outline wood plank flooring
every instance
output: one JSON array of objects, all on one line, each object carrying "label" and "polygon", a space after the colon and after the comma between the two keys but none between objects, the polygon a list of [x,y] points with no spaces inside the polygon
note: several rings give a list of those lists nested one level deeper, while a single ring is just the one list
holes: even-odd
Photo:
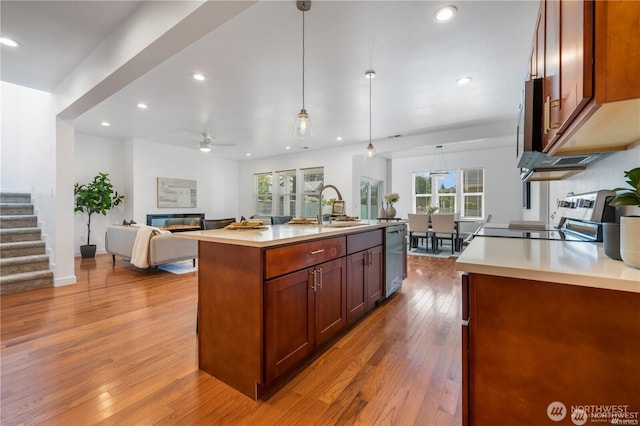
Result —
[{"label": "wood plank flooring", "polygon": [[409,255],[409,275],[400,291],[332,345],[329,349],[266,401],[253,401],[197,368],[196,331],[197,273],[178,274],[140,270],[119,259],[113,267],[110,255],[99,255],[94,259],[75,259],[78,284],[1,296],[0,388],[1,392],[0,421],[2,425],[192,425],[207,424],[268,425],[322,425],[345,424],[368,425],[461,425],[460,276],[454,269],[454,260]]}]

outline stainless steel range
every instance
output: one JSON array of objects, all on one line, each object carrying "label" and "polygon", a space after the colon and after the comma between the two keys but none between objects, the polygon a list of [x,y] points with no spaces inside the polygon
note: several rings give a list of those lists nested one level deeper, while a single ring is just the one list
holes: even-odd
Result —
[{"label": "stainless steel range", "polygon": [[570,194],[563,199],[557,201],[555,210],[551,217],[553,222],[552,226],[533,227],[525,230],[520,222],[517,227],[489,223],[475,232],[473,236],[518,238],[575,241],[585,241],[598,242],[602,241],[602,223],[613,221],[615,217],[615,209],[607,204],[609,199],[615,195],[615,191],[602,190],[593,192],[578,194]]}]

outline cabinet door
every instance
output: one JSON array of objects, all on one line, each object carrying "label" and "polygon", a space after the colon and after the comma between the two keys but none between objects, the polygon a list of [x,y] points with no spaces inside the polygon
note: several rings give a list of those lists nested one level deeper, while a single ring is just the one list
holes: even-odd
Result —
[{"label": "cabinet door", "polygon": [[314,304],[313,269],[306,269],[266,282],[265,339],[266,365],[265,372],[265,380],[269,383],[311,353],[315,345],[314,332]]},{"label": "cabinet door", "polygon": [[345,257],[324,263],[315,267],[317,278],[315,297],[315,329],[316,345],[320,345],[333,337],[345,327],[347,323],[346,284],[346,264]]},{"label": "cabinet door", "polygon": [[545,33],[544,76],[543,96],[544,100],[543,121],[543,149],[547,148],[554,137],[560,120],[559,110],[560,90],[560,1],[545,1]]},{"label": "cabinet door", "polygon": [[366,303],[367,297],[365,289],[365,251],[347,256],[347,322],[352,323],[356,321],[366,313]]},{"label": "cabinet door", "polygon": [[383,253],[382,246],[377,246],[368,250],[368,264],[366,268],[366,277],[367,303],[367,310],[372,310],[376,303],[382,296],[383,284],[384,280],[383,257]]},{"label": "cabinet door", "polygon": [[584,107],[593,95],[593,1],[568,1],[561,1],[560,14],[561,21],[560,32],[560,92],[559,117],[560,127],[557,132],[561,134]]}]

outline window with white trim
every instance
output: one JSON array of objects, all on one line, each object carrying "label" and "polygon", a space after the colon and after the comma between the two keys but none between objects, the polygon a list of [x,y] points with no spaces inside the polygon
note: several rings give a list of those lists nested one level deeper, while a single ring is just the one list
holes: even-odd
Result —
[{"label": "window with white trim", "polygon": [[277,191],[276,196],[277,203],[275,211],[276,211],[276,215],[289,216],[296,216],[297,184],[297,174],[295,169],[293,170],[289,170],[276,172]]},{"label": "window with white trim", "polygon": [[[304,169],[296,169],[274,172],[254,173],[254,215],[262,216],[283,215],[306,217],[316,217],[318,213],[318,205],[319,193],[324,181],[324,167],[316,167]],[[304,185],[298,185],[301,181]]]},{"label": "window with white trim", "polygon": [[461,214],[461,218],[472,219],[483,219],[485,215],[484,190],[484,168],[476,168],[472,169],[462,169],[462,204],[463,208]]},{"label": "window with white trim", "polygon": [[255,214],[260,215],[265,215],[269,216],[272,215],[273,207],[273,174],[269,172],[267,173],[262,173],[254,174],[254,192]]}]

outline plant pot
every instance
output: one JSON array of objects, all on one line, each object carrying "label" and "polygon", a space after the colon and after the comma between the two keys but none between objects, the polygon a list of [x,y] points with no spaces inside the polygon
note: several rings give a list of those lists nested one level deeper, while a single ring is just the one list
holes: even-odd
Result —
[{"label": "plant pot", "polygon": [[640,235],[640,216],[622,216],[620,219],[620,254],[624,263],[629,266],[640,269],[640,238],[637,237]]},{"label": "plant pot", "polygon": [[396,210],[393,206],[389,206],[386,210],[386,217],[389,218],[394,218],[396,214]]},{"label": "plant pot", "polygon": [[93,258],[95,257],[96,249],[96,245],[81,245],[80,248],[81,257],[84,258]]},{"label": "plant pot", "polygon": [[603,225],[603,241],[604,251],[607,256],[612,259],[617,260],[622,260],[620,253],[620,223],[608,223],[604,222]]}]

